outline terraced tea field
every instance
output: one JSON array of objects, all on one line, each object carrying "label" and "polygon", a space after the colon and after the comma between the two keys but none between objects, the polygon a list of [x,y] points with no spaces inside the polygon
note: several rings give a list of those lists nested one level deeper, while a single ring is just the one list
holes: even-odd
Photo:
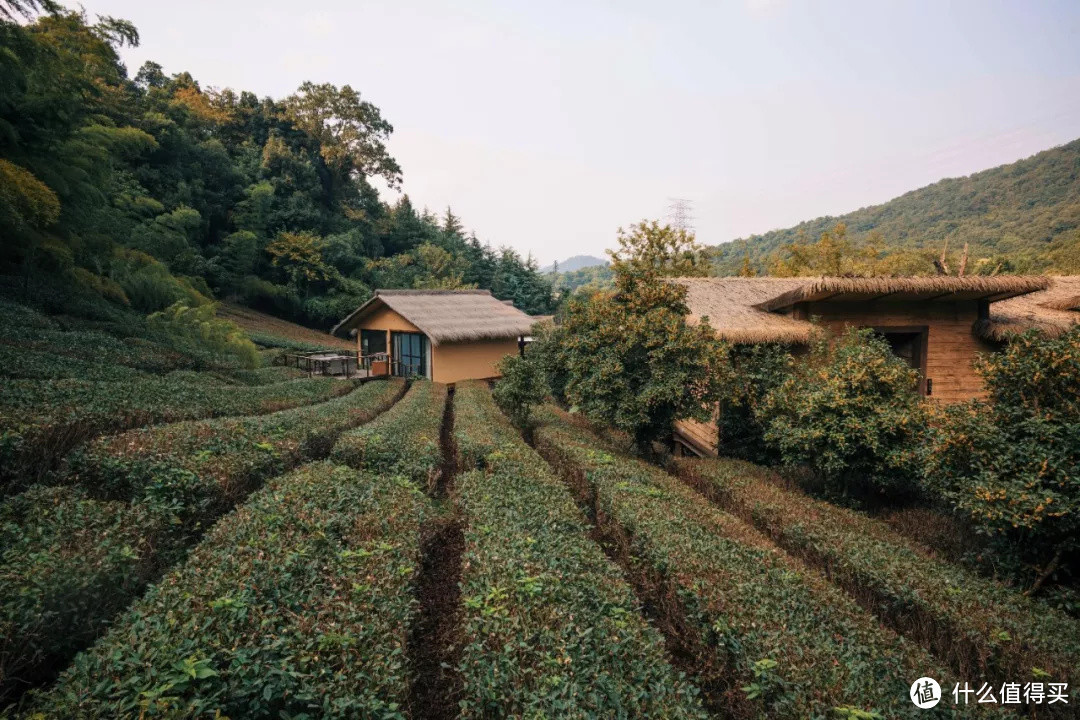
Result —
[{"label": "terraced tea field", "polygon": [[1031,707],[1036,717],[1068,717],[1077,706],[1080,630],[1077,623],[1009,589],[943,561],[872,518],[805,497],[760,467],[726,460],[681,460],[664,469],[629,456],[614,433],[595,430],[575,416],[545,405],[527,442],[495,406],[486,384],[465,382],[452,390],[430,382],[307,380],[273,369],[243,371],[162,347],[157,360],[137,360],[142,349],[101,331],[101,360],[87,363],[59,350],[75,340],[46,318],[24,312],[1,346],[9,359],[2,402],[5,494],[0,509],[0,699],[11,717],[456,718],[889,718],[1022,716],[995,705],[953,706],[949,696],[933,710],[920,710],[907,698],[911,681],[928,674],[950,691],[954,682],[1068,682],[1074,690],[1069,705]]}]

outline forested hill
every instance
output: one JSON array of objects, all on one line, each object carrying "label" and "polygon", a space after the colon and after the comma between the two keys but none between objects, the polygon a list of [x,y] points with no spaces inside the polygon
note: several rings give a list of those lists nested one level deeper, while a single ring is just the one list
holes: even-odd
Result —
[{"label": "forested hill", "polygon": [[896,255],[890,267],[901,272],[934,272],[928,257],[940,253],[946,241],[953,259],[970,242],[970,267],[977,272],[1080,272],[1080,139],[1020,161],[961,178],[947,179],[905,194],[884,204],[868,207],[837,217],[821,217],[792,227],[732,241],[715,248],[717,270],[722,274],[734,274],[745,269],[764,271],[783,253],[783,245],[816,241],[822,233],[843,222],[854,242],[872,242],[886,255]]},{"label": "forested hill", "polygon": [[214,78],[197,79],[186,73],[167,74],[159,64],[148,62],[132,76],[119,60],[118,48],[138,43],[138,30],[126,21],[68,11],[43,0],[0,0],[0,281],[3,293],[42,294],[71,313],[104,301],[150,314],[178,302],[201,304],[212,298],[233,300],[314,326],[329,327],[367,298],[374,287],[487,288],[531,314],[552,310],[551,282],[536,272],[535,263],[508,249],[493,249],[471,234],[448,208],[437,216],[414,207],[407,197],[391,203],[382,198],[370,181],[377,177],[398,188],[403,175],[388,146],[393,127],[376,106],[348,86],[306,83],[290,96],[274,100],[241,90],[212,90]]}]

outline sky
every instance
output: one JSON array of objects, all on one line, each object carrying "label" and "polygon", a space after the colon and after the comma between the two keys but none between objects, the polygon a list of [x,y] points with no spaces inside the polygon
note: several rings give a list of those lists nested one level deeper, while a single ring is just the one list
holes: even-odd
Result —
[{"label": "sky", "polygon": [[380,108],[395,129],[388,146],[404,170],[403,188],[415,205],[440,213],[448,206],[483,240],[531,254],[543,264],[615,246],[616,228],[647,218],[665,218],[671,197],[691,200],[698,241],[714,244],[881,202],[945,177],[960,176],[1015,160],[1080,137],[1080,3],[1075,0],[798,0],[491,2],[338,1],[302,2],[82,0],[87,12],[131,19],[140,30],[142,45],[122,52],[132,76],[145,59],[154,59],[169,73],[190,71],[203,87],[230,88],[281,98],[307,80],[351,86]]}]

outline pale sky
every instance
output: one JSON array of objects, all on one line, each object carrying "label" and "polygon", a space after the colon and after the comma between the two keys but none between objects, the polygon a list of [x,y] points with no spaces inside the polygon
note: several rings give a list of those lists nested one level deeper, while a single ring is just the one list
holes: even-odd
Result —
[{"label": "pale sky", "polygon": [[644,218],[663,218],[670,196],[692,199],[698,240],[712,244],[874,204],[940,179],[992,167],[1080,137],[1080,2],[1027,0],[763,0],[619,2],[413,2],[409,0],[344,2],[83,0],[87,11],[131,19],[141,32],[142,46],[123,53],[132,76],[146,58],[160,62],[168,74],[187,70],[205,87],[228,87],[281,98],[307,80],[352,85],[396,127],[388,147],[404,170],[404,189],[416,204],[441,213],[448,204],[482,240],[532,253],[542,264],[613,246],[616,228]]}]

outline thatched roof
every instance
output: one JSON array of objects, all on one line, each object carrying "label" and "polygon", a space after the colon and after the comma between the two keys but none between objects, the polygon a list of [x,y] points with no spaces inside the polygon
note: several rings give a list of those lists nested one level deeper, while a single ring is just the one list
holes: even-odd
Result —
[{"label": "thatched roof", "polygon": [[[739,277],[677,278],[672,280],[687,287],[691,322],[697,322],[705,316],[719,336],[731,342],[742,344],[773,342],[800,344],[808,342],[815,327],[808,320],[799,320],[783,312],[798,302],[869,302],[879,300],[886,302],[952,301],[985,299],[991,301],[991,321],[982,321],[977,329],[985,334],[996,320],[996,328],[1007,326],[1014,332],[1019,321],[1011,315],[1005,316],[996,312],[999,307],[1029,308],[1030,298],[1044,296],[1044,300],[1065,303],[1080,298],[1080,281],[1051,290],[1051,279],[1040,277],[995,276],[991,277],[809,278],[745,278]],[[1028,324],[1056,315],[1055,326],[1060,333],[1062,319],[1077,314],[1038,306],[1029,312]],[[1055,283],[1064,278],[1053,278]]]},{"label": "thatched roof", "polygon": [[776,342],[803,344],[809,341],[813,325],[807,321],[797,320],[785,315],[759,310],[758,305],[779,294],[798,288],[806,282],[806,278],[768,278],[710,277],[706,278],[677,278],[672,280],[688,288],[687,304],[690,310],[689,321],[696,322],[707,316],[710,325],[719,336],[731,342],[745,344]]},{"label": "thatched roof", "polygon": [[1055,276],[1049,278],[1050,283],[1047,289],[992,304],[989,319],[980,321],[976,327],[976,332],[982,337],[997,341],[1006,341],[1015,334],[1035,328],[1051,336],[1061,335],[1080,320],[1080,276]]},{"label": "thatched roof", "polygon": [[527,335],[536,320],[508,303],[493,297],[489,290],[376,290],[374,296],[334,327],[332,333],[355,329],[367,315],[382,307],[387,307],[403,317],[427,335],[432,344],[487,339],[498,339]]},{"label": "thatched roof", "polygon": [[801,278],[802,283],[759,304],[761,310],[774,311],[789,307],[799,302],[861,302],[882,300],[897,301],[933,300],[946,302],[980,300],[999,301],[1048,288],[1049,280],[1043,277],[1005,276],[975,276],[961,277],[942,276],[938,277],[886,277],[856,278],[834,277]]}]

